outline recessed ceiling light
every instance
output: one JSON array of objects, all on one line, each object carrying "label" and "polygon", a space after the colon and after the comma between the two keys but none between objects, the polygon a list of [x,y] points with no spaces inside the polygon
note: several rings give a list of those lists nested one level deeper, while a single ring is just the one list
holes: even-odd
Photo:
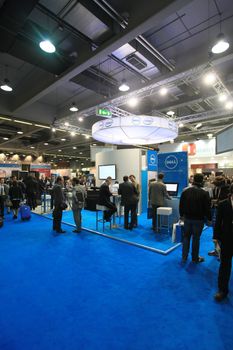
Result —
[{"label": "recessed ceiling light", "polygon": [[84,165],[84,163],[81,163],[81,165]]},{"label": "recessed ceiling light", "polygon": [[61,148],[60,150],[59,148],[58,152],[62,152]]},{"label": "recessed ceiling light", "polygon": [[79,154],[83,154],[83,152],[79,152]]},{"label": "recessed ceiling light", "polygon": [[52,129],[52,132],[56,132],[56,128],[52,127],[51,131]]},{"label": "recessed ceiling light", "polygon": [[159,92],[161,96],[165,96],[167,94],[168,90],[168,89],[164,87],[160,89]]},{"label": "recessed ceiling light", "polygon": [[36,147],[32,146],[29,148],[33,149]]},{"label": "recessed ceiling light", "polygon": [[44,145],[47,146],[48,144],[49,143],[45,142]]},{"label": "recessed ceiling light", "polygon": [[73,149],[77,149],[76,145],[75,147],[74,145]]},{"label": "recessed ceiling light", "polygon": [[64,124],[65,126],[69,126],[70,125],[69,122],[65,122]]},{"label": "recessed ceiling light", "polygon": [[180,128],[184,127],[184,124],[183,123],[179,123],[178,127]]},{"label": "recessed ceiling light", "polygon": [[17,134],[23,134],[23,131],[17,131]]},{"label": "recessed ceiling light", "polygon": [[62,138],[61,141],[66,141],[66,139],[64,138]]},{"label": "recessed ceiling light", "polygon": [[93,146],[96,146],[96,143],[93,143]]},{"label": "recessed ceiling light", "polygon": [[166,114],[169,116],[173,116],[175,113],[175,112],[170,110],[170,112],[169,110]]},{"label": "recessed ceiling light", "polygon": [[81,122],[84,120],[82,119],[84,118],[80,117],[77,119]]},{"label": "recessed ceiling light", "polygon": [[89,139],[91,137],[89,135],[85,135],[86,139]]},{"label": "recessed ceiling light", "polygon": [[9,138],[7,137],[3,137],[3,140],[9,140]]},{"label": "recessed ceiling light", "polygon": [[55,46],[53,44],[50,40],[44,40],[40,42],[39,45],[42,50],[48,53],[54,53],[56,50]]},{"label": "recessed ceiling light", "polygon": [[75,132],[73,131],[71,131],[70,134],[72,137],[75,136]]}]

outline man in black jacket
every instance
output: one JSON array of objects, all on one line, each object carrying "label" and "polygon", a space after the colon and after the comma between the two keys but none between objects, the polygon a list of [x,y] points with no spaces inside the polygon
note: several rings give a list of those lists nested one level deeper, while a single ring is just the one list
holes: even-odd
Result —
[{"label": "man in black jacket", "polygon": [[180,213],[180,217],[184,219],[184,232],[182,252],[182,260],[185,262],[187,259],[189,253],[190,241],[192,236],[192,261],[198,263],[204,261],[204,258],[199,256],[199,252],[200,238],[204,225],[206,218],[211,225],[211,207],[209,193],[201,188],[203,183],[204,178],[202,174],[195,174],[193,186],[185,189],[182,194],[180,200],[179,209]]},{"label": "man in black jacket", "polygon": [[52,189],[54,202],[53,219],[53,230],[54,230],[58,233],[65,233],[65,231],[61,229],[62,214],[63,208],[64,210],[66,206],[65,197],[63,191],[63,178],[59,176],[58,176],[56,180],[56,182]]},{"label": "man in black jacket", "polygon": [[230,190],[230,197],[227,199],[219,203],[217,210],[217,214],[216,221],[214,229],[214,239],[217,240],[221,248],[221,260],[219,269],[218,282],[218,291],[215,295],[215,301],[221,301],[227,297],[228,293],[228,286],[230,278],[231,273],[233,250],[233,185],[231,185]]},{"label": "man in black jacket", "polygon": [[[121,196],[121,205],[124,206],[124,228],[132,230],[135,225],[136,225],[137,221],[137,213],[138,193],[136,187],[131,183],[129,181],[129,177],[124,175],[123,180],[124,182],[119,185],[119,189],[118,192]],[[129,212],[131,212],[131,221],[129,226],[129,224]]]},{"label": "man in black jacket", "polygon": [[115,204],[110,201],[110,196],[111,198],[112,194],[109,189],[109,185],[111,184],[111,177],[108,177],[100,187],[98,204],[101,205],[105,206],[109,209],[105,211],[104,212],[104,220],[109,222],[111,220],[111,216],[117,211]]}]

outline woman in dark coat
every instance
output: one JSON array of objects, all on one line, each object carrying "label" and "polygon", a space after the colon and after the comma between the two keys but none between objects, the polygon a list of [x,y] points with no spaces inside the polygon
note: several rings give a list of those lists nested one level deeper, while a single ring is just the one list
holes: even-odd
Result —
[{"label": "woman in dark coat", "polygon": [[22,202],[23,198],[23,194],[20,186],[19,186],[17,181],[13,181],[12,184],[12,185],[9,190],[9,196],[12,203],[13,217],[13,219],[17,219],[19,206],[21,200]]}]

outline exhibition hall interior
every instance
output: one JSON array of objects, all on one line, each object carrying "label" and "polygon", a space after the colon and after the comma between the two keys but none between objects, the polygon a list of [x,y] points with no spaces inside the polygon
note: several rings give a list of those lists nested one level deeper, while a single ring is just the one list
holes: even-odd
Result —
[{"label": "exhibition hall interior", "polygon": [[7,350],[147,350],[200,349],[231,350],[233,342],[233,278],[230,278],[233,250],[233,6],[232,0],[162,0],[158,1],[108,0],[0,0],[0,284],[0,350]]}]

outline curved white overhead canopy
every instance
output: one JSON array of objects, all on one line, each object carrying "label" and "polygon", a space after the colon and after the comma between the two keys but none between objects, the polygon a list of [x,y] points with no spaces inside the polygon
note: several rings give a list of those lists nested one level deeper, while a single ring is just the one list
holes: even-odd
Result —
[{"label": "curved white overhead canopy", "polygon": [[120,117],[116,117],[105,120],[100,121],[95,123],[92,127],[92,137],[97,140],[102,142],[121,145],[135,145],[133,144],[143,145],[160,143],[172,140],[176,138],[178,134],[178,129],[177,125],[174,121],[161,117],[141,115],[141,116],[133,115],[135,116]]}]

